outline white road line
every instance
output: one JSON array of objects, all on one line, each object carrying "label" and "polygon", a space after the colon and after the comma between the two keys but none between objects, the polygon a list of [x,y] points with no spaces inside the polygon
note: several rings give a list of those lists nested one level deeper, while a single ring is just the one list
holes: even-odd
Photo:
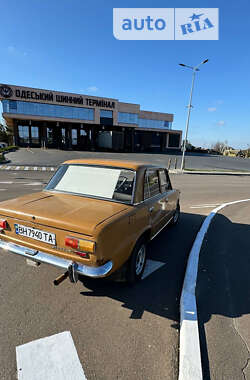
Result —
[{"label": "white road line", "polygon": [[209,226],[216,213],[226,206],[250,201],[250,199],[246,199],[225,203],[212,210],[210,214],[205,219],[197,235],[192,247],[189,257],[181,296],[180,307],[181,316],[180,321],[180,332],[179,365],[179,380],[202,380],[202,372],[200,348],[198,323],[197,316],[197,310],[195,292],[197,276],[199,256],[205,234],[207,233]]},{"label": "white road line", "polygon": [[6,191],[8,189],[0,189],[0,191]]},{"label": "white road line", "polygon": [[15,170],[19,170],[20,168],[20,166],[17,166]]},{"label": "white road line", "polygon": [[32,183],[28,183],[24,184],[27,186],[34,186],[43,185],[43,183],[41,182],[30,182]]},{"label": "white road line", "polygon": [[42,167],[42,171],[46,171],[46,167]]},{"label": "white road line", "polygon": [[38,170],[38,167],[34,167],[33,170]]},{"label": "white road line", "polygon": [[195,208],[193,209],[198,208],[213,208],[213,207],[221,205],[221,203],[218,204],[207,205],[191,206],[189,207],[191,208]]},{"label": "white road line", "polygon": [[153,260],[148,259],[146,263],[145,269],[143,275],[142,274],[142,279],[144,279],[160,268],[165,265],[165,263]]},{"label": "white road line", "polygon": [[15,182],[11,181],[0,181],[0,184],[12,184]]},{"label": "white road line", "polygon": [[83,370],[70,332],[66,331],[61,333],[44,338],[16,347],[17,370],[18,380],[86,380],[86,378]]}]

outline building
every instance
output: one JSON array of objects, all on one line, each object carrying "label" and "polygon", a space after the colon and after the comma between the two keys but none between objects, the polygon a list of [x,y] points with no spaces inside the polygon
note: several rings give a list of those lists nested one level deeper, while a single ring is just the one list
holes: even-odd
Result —
[{"label": "building", "polygon": [[1,84],[0,89],[0,97],[3,109],[3,117],[8,125],[13,131],[15,145],[22,147],[42,147],[64,149],[87,150],[108,150],[132,152],[137,151],[148,151],[153,150],[164,151],[168,149],[180,149],[182,132],[178,130],[172,130],[173,114],[144,111],[140,109],[140,105],[121,102],[116,99],[91,96],[24,87],[6,84]]}]

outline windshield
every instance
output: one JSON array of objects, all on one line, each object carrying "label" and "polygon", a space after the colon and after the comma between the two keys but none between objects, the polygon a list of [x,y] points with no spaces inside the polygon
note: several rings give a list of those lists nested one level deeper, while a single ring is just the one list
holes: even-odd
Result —
[{"label": "windshield", "polygon": [[103,167],[82,165],[62,165],[55,174],[47,185],[46,190],[51,190],[88,196],[92,197],[103,198],[128,203],[132,203],[133,186],[134,188],[135,171],[126,169],[118,168]]}]

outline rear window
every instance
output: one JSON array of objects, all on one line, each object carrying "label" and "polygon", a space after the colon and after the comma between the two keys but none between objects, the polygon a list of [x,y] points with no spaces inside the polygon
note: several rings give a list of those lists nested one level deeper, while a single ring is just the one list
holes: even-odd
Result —
[{"label": "rear window", "polygon": [[132,199],[135,176],[135,171],[119,168],[102,167],[82,165],[62,165],[55,174],[45,189],[61,192],[88,196],[97,198],[114,200],[125,203],[131,203]]}]

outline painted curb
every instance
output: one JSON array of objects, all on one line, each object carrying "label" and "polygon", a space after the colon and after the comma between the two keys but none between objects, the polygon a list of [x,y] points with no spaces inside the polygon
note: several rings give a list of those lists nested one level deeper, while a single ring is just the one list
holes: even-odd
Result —
[{"label": "painted curb", "polygon": [[179,375],[178,380],[203,380],[200,349],[199,332],[197,314],[197,309],[195,292],[196,286],[199,256],[203,241],[212,220],[218,211],[227,206],[243,202],[248,202],[250,199],[246,199],[225,203],[212,210],[210,214],[205,219],[196,237],[189,255],[180,302],[180,332]]}]

